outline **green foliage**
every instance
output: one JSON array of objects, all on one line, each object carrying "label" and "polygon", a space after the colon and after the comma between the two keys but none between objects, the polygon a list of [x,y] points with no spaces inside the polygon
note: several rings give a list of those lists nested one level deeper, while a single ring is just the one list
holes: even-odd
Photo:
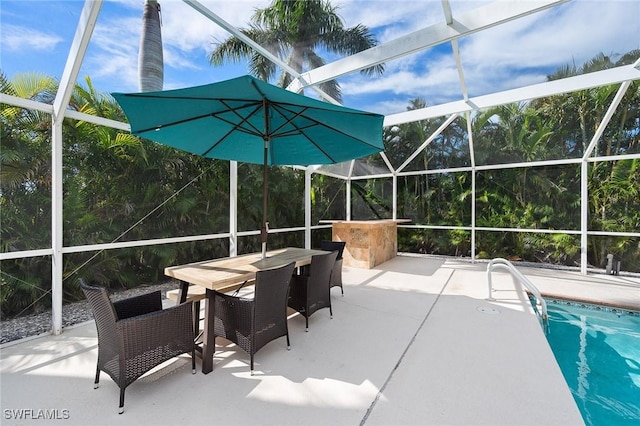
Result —
[{"label": "green foliage", "polygon": [[[68,246],[226,232],[228,228],[228,163],[200,158],[111,129],[86,122],[65,119],[63,123],[63,245]],[[2,121],[0,206],[2,210],[1,247],[3,252],[40,249],[51,246],[51,116],[2,104],[0,115]],[[164,279],[163,268],[170,265],[225,255],[228,251],[227,242],[205,241],[196,243],[153,246],[64,255],[64,301],[73,301],[81,297],[77,283],[79,277],[113,288],[127,288]],[[37,311],[50,304],[51,266],[48,256],[2,261],[0,278],[2,285],[2,316]],[[125,118],[118,105],[110,96],[99,93],[87,78],[85,87],[77,84],[71,98],[70,107],[83,112],[120,120]],[[49,77],[28,74],[9,82],[3,75],[1,80],[4,92],[51,103],[56,89]]]},{"label": "green foliage", "polygon": [[[68,247],[103,243],[229,232],[229,163],[201,158],[112,129],[67,118],[63,123],[63,244]],[[474,156],[478,165],[582,157],[618,86],[611,86],[494,108],[472,117]],[[0,250],[7,252],[51,248],[51,117],[44,113],[0,104],[0,207],[1,211]],[[476,170],[476,226],[493,228],[580,229],[580,165],[562,165]],[[228,240],[215,240],[64,254],[64,301],[82,298],[77,285],[79,277],[116,289],[161,281],[166,266],[228,255]],[[399,175],[397,182],[397,217],[412,219],[414,224],[471,227],[472,181],[471,172],[450,170],[445,173]],[[640,227],[640,161],[628,158],[588,163],[588,230],[615,232],[636,232]],[[466,120],[458,118],[412,160],[408,158],[443,123],[444,117],[385,129],[385,154],[396,169],[406,162],[406,171],[448,169],[471,165]],[[347,196],[351,197],[353,219],[391,218],[393,206],[392,179],[382,178],[352,181],[350,195],[343,180],[314,173],[312,180],[312,226],[322,219],[344,219]],[[477,257],[501,257],[570,265],[580,262],[580,236],[569,234],[478,231],[475,240]],[[2,317],[41,310],[51,303],[51,258],[45,256],[3,261],[0,265],[0,298]],[[304,226],[304,172],[290,168],[269,168],[268,217],[272,228]],[[597,144],[594,155],[603,156],[640,153],[640,83],[633,83]],[[440,229],[430,230],[399,229],[399,251],[467,256],[471,255],[471,231]],[[262,167],[241,163],[238,168],[238,227],[240,231],[259,230],[262,217]],[[639,271],[640,249],[638,237],[588,237],[588,263],[601,267],[608,253],[619,255],[626,270]],[[72,93],[70,108],[121,121],[126,119],[114,99],[95,90],[89,78]],[[51,78],[36,74],[21,75],[10,81],[0,73],[2,92],[42,102],[52,102],[57,83]],[[270,234],[269,248],[304,245],[304,232]],[[239,237],[238,253],[260,251],[259,235]],[[329,228],[312,232],[312,246],[332,237]],[[377,156],[363,160],[366,167],[385,170],[387,165]],[[426,107],[425,101],[413,100],[408,109]],[[602,60],[596,60],[584,67],[590,69]]]},{"label": "green foliage", "polygon": [[[338,179],[324,175],[315,174],[312,176],[311,193],[312,225],[318,225],[320,220],[342,220],[346,219],[346,184],[344,180]],[[328,239],[331,239],[330,234]]]}]

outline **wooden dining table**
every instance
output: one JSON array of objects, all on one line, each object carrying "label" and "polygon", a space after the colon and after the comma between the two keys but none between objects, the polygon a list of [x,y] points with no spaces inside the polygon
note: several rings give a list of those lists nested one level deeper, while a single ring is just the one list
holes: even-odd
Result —
[{"label": "wooden dining table", "polygon": [[202,339],[202,372],[208,375],[213,369],[213,356],[215,352],[214,319],[214,297],[215,291],[224,292],[232,290],[244,283],[254,280],[258,271],[279,267],[294,262],[297,268],[310,264],[313,255],[326,254],[326,251],[290,247],[282,249],[268,251],[264,260],[261,253],[254,253],[232,257],[209,260],[188,264],[169,267],[165,268],[165,275],[177,279],[181,282],[178,298],[180,303],[187,299],[190,284],[206,288],[204,328]]}]

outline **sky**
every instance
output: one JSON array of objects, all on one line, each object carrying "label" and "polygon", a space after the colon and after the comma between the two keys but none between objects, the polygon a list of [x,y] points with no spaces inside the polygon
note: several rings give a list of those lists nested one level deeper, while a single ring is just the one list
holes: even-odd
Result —
[{"label": "sky", "polygon": [[[617,60],[623,54],[640,47],[640,0],[574,0],[559,6],[459,39],[459,46],[465,79],[471,97],[545,81],[547,76],[565,64],[581,65],[601,52]],[[84,3],[80,0],[0,0],[0,69],[10,80],[20,73],[37,72],[57,78],[61,77]],[[357,73],[339,78],[345,106],[386,114],[405,111],[411,100],[420,97],[430,106],[463,98],[450,42],[386,63],[385,73],[379,77],[366,77]],[[216,43],[230,36],[227,32],[179,0],[160,0],[162,11],[162,31],[165,67],[164,90],[210,83],[248,73],[245,63],[210,66],[207,57]],[[114,0],[104,2],[78,78],[81,85],[88,75],[97,90],[105,93],[138,91],[137,64],[144,0]],[[366,25],[381,44],[444,20],[440,0],[333,0],[346,26]],[[202,4],[236,27],[246,27],[255,9],[267,6],[271,0],[200,0]],[[473,10],[488,3],[480,0],[450,1],[453,14]],[[338,58],[330,54],[324,55],[329,62]]]}]

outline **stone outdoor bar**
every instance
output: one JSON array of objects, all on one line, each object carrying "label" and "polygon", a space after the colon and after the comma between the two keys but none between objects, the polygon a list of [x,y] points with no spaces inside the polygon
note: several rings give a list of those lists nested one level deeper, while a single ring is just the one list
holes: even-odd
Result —
[{"label": "stone outdoor bar", "polygon": [[345,266],[370,269],[391,259],[397,255],[397,223],[410,220],[389,220],[349,221],[328,220],[324,223],[332,223],[332,240],[337,241],[344,241],[346,245],[343,257]]}]

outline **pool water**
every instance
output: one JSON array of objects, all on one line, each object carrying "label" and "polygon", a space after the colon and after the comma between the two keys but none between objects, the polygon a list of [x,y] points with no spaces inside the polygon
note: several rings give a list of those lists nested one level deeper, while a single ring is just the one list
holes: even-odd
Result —
[{"label": "pool water", "polygon": [[556,300],[548,300],[549,325],[547,338],[584,420],[587,425],[640,425],[640,312],[617,309],[605,308],[600,306]]}]

